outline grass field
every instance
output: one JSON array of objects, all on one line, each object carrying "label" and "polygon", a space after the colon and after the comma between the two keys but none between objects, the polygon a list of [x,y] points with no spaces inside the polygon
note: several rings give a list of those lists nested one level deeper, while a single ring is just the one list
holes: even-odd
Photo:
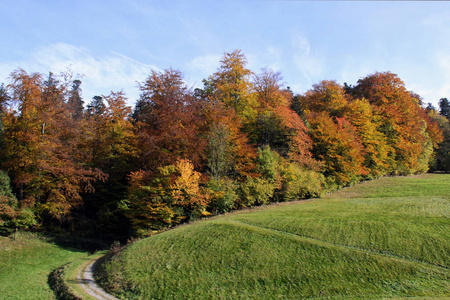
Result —
[{"label": "grass field", "polygon": [[55,299],[55,295],[47,283],[50,272],[54,269],[70,261],[81,259],[88,256],[88,252],[65,249],[49,242],[44,239],[34,235],[26,233],[19,233],[15,241],[9,238],[4,237],[0,237],[0,299]]},{"label": "grass field", "polygon": [[385,178],[350,187],[316,200],[278,205],[224,215],[177,228],[134,243],[125,250],[122,256],[123,275],[131,291],[123,293],[126,298],[147,299],[291,299],[320,297],[341,299],[394,298],[419,297],[428,298],[450,297],[450,175],[426,175],[420,176]]}]

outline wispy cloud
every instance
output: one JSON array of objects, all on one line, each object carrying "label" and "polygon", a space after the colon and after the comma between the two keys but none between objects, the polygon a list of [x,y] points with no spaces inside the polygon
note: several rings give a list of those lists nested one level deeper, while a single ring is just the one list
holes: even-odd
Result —
[{"label": "wispy cloud", "polygon": [[133,105],[139,95],[139,91],[137,87],[137,82],[144,81],[152,69],[160,71],[158,67],[140,62],[134,59],[113,51],[105,55],[96,55],[86,48],[63,43],[59,43],[36,49],[28,57],[21,61],[0,63],[0,69],[4,72],[9,73],[0,73],[1,78],[5,80],[10,72],[19,67],[29,72],[40,72],[45,74],[50,71],[54,73],[59,73],[64,71],[68,68],[75,74],[79,74],[83,75],[82,83],[83,97],[87,103],[93,96],[103,94],[108,94],[112,91],[124,90],[129,99],[130,105]]},{"label": "wispy cloud", "polygon": [[324,62],[319,53],[312,51],[310,43],[306,36],[297,31],[293,34],[292,41],[292,45],[294,49],[293,62],[302,73],[303,77],[308,81],[308,85],[313,84],[315,79],[320,77],[323,74]]},{"label": "wispy cloud", "polygon": [[209,54],[202,56],[198,56],[194,58],[187,63],[187,71],[191,74],[196,74],[196,77],[185,78],[187,81],[192,84],[196,87],[202,87],[202,80],[206,78],[216,72],[220,64],[220,59],[222,58],[222,54]]}]

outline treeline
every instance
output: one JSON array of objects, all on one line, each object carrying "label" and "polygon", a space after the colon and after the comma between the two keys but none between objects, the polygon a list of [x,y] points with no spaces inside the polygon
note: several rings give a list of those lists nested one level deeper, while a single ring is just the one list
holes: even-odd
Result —
[{"label": "treeline", "polygon": [[11,73],[9,84],[0,88],[0,156],[0,227],[5,231],[19,227],[36,226],[44,229],[112,239],[147,235],[156,230],[200,217],[250,206],[319,196],[325,192],[362,181],[388,175],[405,175],[437,170],[450,171],[448,99],[440,99],[441,113],[431,107],[423,108],[420,96],[407,90],[401,80],[393,73],[376,73],[359,80],[356,85],[341,85],[334,81],[321,81],[303,95],[294,95],[288,87],[284,87],[280,74],[264,68],[258,75],[247,69],[245,56],[238,50],[224,55],[216,72],[204,80],[203,89],[192,89],[183,80],[181,72],[171,69],[161,72],[153,71],[139,86],[141,93],[134,109],[126,105],[126,96],[121,92],[95,97],[86,106],[81,96],[81,80],[74,80],[69,74],[56,75],[29,74],[20,69]]}]

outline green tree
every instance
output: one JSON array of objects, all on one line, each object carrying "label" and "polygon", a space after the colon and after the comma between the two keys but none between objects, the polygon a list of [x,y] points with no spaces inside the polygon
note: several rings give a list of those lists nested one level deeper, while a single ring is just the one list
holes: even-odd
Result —
[{"label": "green tree", "polygon": [[27,228],[36,224],[35,217],[31,210],[25,207],[19,209],[19,204],[15,196],[12,192],[10,184],[10,179],[6,172],[0,170],[0,234],[8,234],[14,231],[14,239],[15,239],[17,230]]},{"label": "green tree", "polygon": [[208,139],[207,154],[207,165],[209,169],[210,174],[215,180],[220,181],[223,177],[227,176],[232,169],[232,165],[231,141],[230,137],[231,133],[227,125],[222,122],[212,123],[207,139]]},{"label": "green tree", "polygon": [[441,98],[439,101],[440,114],[448,119],[450,119],[450,104],[448,99],[446,98]]},{"label": "green tree", "polygon": [[81,80],[76,79],[73,82],[71,90],[69,91],[68,106],[72,113],[74,119],[78,120],[83,117],[84,109],[84,101],[82,100],[81,93]]},{"label": "green tree", "polygon": [[255,159],[256,157],[256,150],[249,143],[248,137],[242,130],[242,120],[236,114],[234,109],[230,107],[226,107],[221,101],[214,103],[209,103],[205,108],[205,121],[208,129],[206,135],[208,144],[206,148],[207,164],[210,174],[215,180],[219,180],[226,176],[236,179],[243,179],[249,176],[254,178],[256,171]]},{"label": "green tree", "polygon": [[437,150],[436,150],[432,166],[431,167],[431,171],[443,171],[447,173],[450,172],[450,121],[444,116],[440,114],[435,110],[431,110],[428,114],[431,119],[438,125],[443,134],[443,138],[437,146]]}]

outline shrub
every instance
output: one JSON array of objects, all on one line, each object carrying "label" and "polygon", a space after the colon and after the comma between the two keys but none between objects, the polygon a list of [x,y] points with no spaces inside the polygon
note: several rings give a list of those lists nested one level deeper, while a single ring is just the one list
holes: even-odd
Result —
[{"label": "shrub", "polygon": [[271,150],[267,144],[264,148],[258,149],[258,162],[259,164],[258,169],[262,176],[270,182],[273,183],[278,183],[280,180],[280,174],[283,162],[283,160],[279,154],[275,151]]},{"label": "shrub", "polygon": [[0,234],[7,235],[14,231],[15,233],[20,228],[27,228],[36,225],[35,217],[32,211],[28,208],[19,208],[19,203],[14,195],[11,190],[10,183],[10,179],[8,175],[4,172],[0,170]]},{"label": "shrub", "polygon": [[309,170],[305,170],[295,164],[290,164],[284,168],[282,176],[283,176],[283,179],[281,191],[282,199],[285,201],[290,201],[304,198],[319,197],[323,191],[324,183],[324,176],[316,172]]},{"label": "shrub", "polygon": [[238,186],[231,180],[227,178],[223,178],[219,180],[213,179],[209,181],[207,187],[210,191],[210,201],[208,206],[208,210],[212,212],[217,214],[224,213],[233,209],[238,199],[238,195],[236,191]]},{"label": "shrub", "polygon": [[122,252],[126,246],[121,244],[117,241],[112,244],[110,249],[107,253],[103,258],[99,260],[94,270],[95,280],[108,292],[115,294],[131,290],[130,286],[124,278],[123,273],[123,267],[120,261]]},{"label": "shrub", "polygon": [[238,190],[239,196],[239,200],[237,205],[241,207],[248,207],[254,205],[259,205],[266,204],[272,199],[275,189],[275,185],[267,180],[263,178],[253,178],[249,177],[245,182],[241,183]]}]

